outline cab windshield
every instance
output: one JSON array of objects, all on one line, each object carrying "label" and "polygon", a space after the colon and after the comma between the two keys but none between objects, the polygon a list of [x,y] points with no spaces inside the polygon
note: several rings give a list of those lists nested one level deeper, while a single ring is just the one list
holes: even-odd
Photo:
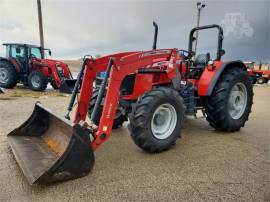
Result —
[{"label": "cab windshield", "polygon": [[36,47],[31,47],[30,50],[30,56],[33,57],[40,59],[42,59],[42,56],[40,48]]},{"label": "cab windshield", "polygon": [[249,69],[254,69],[254,63],[246,63],[246,67]]}]

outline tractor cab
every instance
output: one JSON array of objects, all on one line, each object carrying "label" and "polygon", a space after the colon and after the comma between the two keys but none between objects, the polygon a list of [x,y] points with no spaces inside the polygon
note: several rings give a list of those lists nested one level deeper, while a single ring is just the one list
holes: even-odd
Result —
[{"label": "tractor cab", "polygon": [[255,66],[255,62],[251,61],[252,62],[244,62],[245,66],[246,64],[247,69],[249,69],[253,70]]},{"label": "tractor cab", "polygon": [[45,49],[38,46],[25,44],[7,43],[4,44],[5,47],[6,45],[6,57],[8,58],[15,59],[19,64],[22,68],[22,72],[27,73],[29,73],[31,68],[32,60],[35,59],[44,59],[44,55],[45,51],[48,51],[48,54],[51,55],[51,53],[50,49]]}]

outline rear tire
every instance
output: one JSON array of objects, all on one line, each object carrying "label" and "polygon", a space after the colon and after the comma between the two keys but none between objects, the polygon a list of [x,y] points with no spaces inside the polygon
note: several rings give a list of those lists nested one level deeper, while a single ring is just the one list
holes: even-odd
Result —
[{"label": "rear tire", "polygon": [[16,70],[12,64],[10,62],[6,61],[0,61],[0,87],[7,88],[12,88],[16,86],[17,82],[17,74]]},{"label": "rear tire", "polygon": [[184,112],[183,102],[178,92],[170,88],[160,87],[153,90],[144,94],[136,103],[132,110],[131,114],[129,116],[130,123],[129,128],[132,139],[137,146],[148,152],[152,153],[157,152],[161,152],[169,149],[176,141],[181,135],[181,128],[183,120]]},{"label": "rear tire", "polygon": [[33,71],[29,74],[28,79],[28,84],[31,90],[32,89],[34,91],[43,91],[47,88],[48,80],[46,76],[44,76],[44,74],[42,72],[38,71]]},{"label": "rear tire", "polygon": [[[126,120],[127,122],[127,116],[122,114],[121,115],[122,109],[118,107],[116,113],[116,114],[113,125],[113,129],[116,129],[122,127],[123,124]],[[90,118],[96,102],[99,90],[99,87],[97,87],[93,89],[93,93],[88,107],[88,117]],[[100,118],[102,114],[102,107],[101,107],[99,112],[98,113],[99,118]],[[98,122],[97,124],[99,124]]]},{"label": "rear tire", "polygon": [[249,76],[245,70],[241,68],[234,67],[225,70],[222,74],[220,78],[213,91],[211,96],[203,98],[203,102],[205,109],[207,117],[206,118],[210,125],[219,131],[232,132],[240,130],[241,127],[244,127],[245,123],[248,119],[251,109],[253,102],[253,88]]}]

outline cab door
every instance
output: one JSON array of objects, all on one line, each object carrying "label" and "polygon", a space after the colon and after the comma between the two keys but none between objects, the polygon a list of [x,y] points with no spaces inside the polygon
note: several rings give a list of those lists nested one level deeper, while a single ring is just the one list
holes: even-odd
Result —
[{"label": "cab door", "polygon": [[22,68],[22,72],[27,73],[28,71],[28,62],[26,54],[26,51],[24,46],[11,45],[10,52],[10,57],[14,58],[20,64]]}]

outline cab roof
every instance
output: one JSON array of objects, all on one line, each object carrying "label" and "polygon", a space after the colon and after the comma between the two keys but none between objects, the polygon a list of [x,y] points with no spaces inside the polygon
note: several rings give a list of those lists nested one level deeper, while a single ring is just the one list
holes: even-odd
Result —
[{"label": "cab roof", "polygon": [[[31,47],[34,48],[41,48],[41,46],[34,45],[21,43],[3,43],[4,46],[14,45],[19,46],[23,46],[31,48]],[[51,49],[45,48],[42,49],[46,50],[50,50]]]},{"label": "cab roof", "polygon": [[22,46],[33,47],[40,48],[40,46],[28,44],[18,43],[3,43],[4,46],[13,45]]}]

